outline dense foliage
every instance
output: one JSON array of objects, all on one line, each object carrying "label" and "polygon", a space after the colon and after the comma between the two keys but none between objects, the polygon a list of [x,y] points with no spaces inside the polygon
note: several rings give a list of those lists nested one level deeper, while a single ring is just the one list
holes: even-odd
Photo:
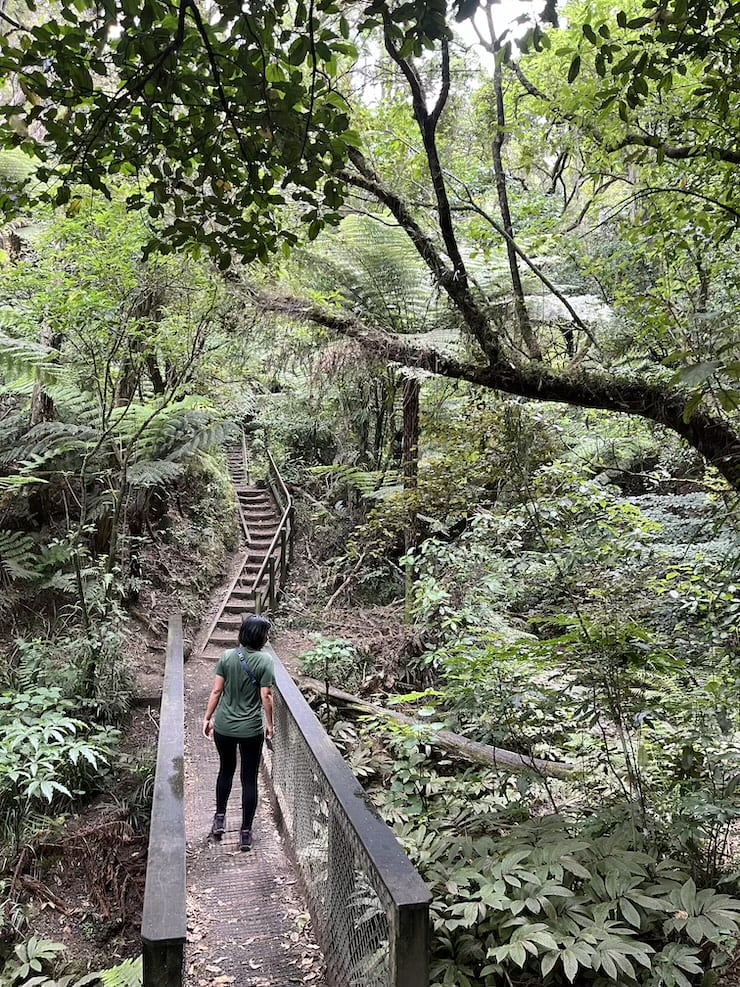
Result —
[{"label": "dense foliage", "polygon": [[[323,708],[338,741],[433,888],[435,985],[613,984],[682,987],[713,980],[738,942],[737,849],[740,788],[737,549],[738,415],[737,4],[648,0],[543,3],[524,24],[502,24],[496,3],[286,3],[110,2],[6,0],[0,17],[0,401],[0,611],[3,621],[0,781],[4,983],[86,983],[59,965],[59,944],[23,934],[27,903],[15,879],[40,834],[111,782],[136,670],[126,649],[133,625],[163,597],[192,617],[236,541],[233,497],[220,447],[248,423],[255,461],[269,445],[297,495],[305,536],[305,623],[379,606],[403,646],[370,644],[334,627],[303,660],[309,675],[360,694],[386,693],[419,724],[354,724]],[[571,766],[571,771],[513,774],[440,753],[434,736],[442,725],[468,739]],[[135,963],[90,977],[135,983]]]}]

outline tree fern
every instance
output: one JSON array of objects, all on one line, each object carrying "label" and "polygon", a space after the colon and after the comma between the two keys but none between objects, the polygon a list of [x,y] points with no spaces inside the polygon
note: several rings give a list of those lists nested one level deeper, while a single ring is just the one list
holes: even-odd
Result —
[{"label": "tree fern", "polygon": [[124,442],[136,441],[135,462],[163,460],[174,462],[183,462],[200,451],[220,445],[233,439],[236,433],[234,424],[224,418],[201,399],[186,399],[175,404],[161,408],[154,413],[151,407],[142,406],[132,410],[131,414],[121,418],[116,426],[116,436]]},{"label": "tree fern", "polygon": [[386,496],[402,488],[402,478],[400,472],[393,470],[384,471],[366,470],[356,466],[344,464],[333,464],[326,466],[318,466],[311,468],[310,472],[314,475],[325,479],[331,483],[341,484],[358,492],[363,498],[378,498]]},{"label": "tree fern", "polygon": [[167,460],[153,460],[134,463],[127,471],[127,480],[132,486],[141,487],[155,486],[168,484],[182,476],[185,470],[184,464],[176,463]]},{"label": "tree fern", "polygon": [[0,308],[0,370],[13,379],[6,382],[6,387],[12,390],[19,388],[22,392],[26,389],[28,382],[36,379],[53,380],[59,372],[59,368],[54,365],[53,361],[55,354],[50,348],[26,339],[16,338],[3,332],[8,325],[7,309]]},{"label": "tree fern", "polygon": [[310,258],[305,258],[303,275],[321,291],[340,298],[360,314],[363,320],[392,332],[417,333],[430,331],[456,321],[456,317],[431,280],[428,270],[403,232],[396,225],[382,224],[365,217],[350,216],[344,219],[339,232],[323,238],[321,251],[316,244],[312,248]]},{"label": "tree fern", "polygon": [[11,462],[23,468],[17,471],[30,473],[42,466],[62,456],[72,453],[83,454],[97,442],[99,434],[95,429],[89,426],[59,421],[49,421],[40,423],[29,430],[13,447],[0,452],[0,462]]},{"label": "tree fern", "polygon": [[22,532],[0,530],[0,583],[5,576],[6,581],[30,578],[38,573],[38,550],[34,538]]}]

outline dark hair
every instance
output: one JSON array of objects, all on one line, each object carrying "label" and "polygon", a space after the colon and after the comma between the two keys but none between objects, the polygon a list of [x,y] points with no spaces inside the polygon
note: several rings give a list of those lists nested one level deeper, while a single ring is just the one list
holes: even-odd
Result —
[{"label": "dark hair", "polygon": [[269,620],[260,616],[256,616],[250,615],[243,618],[238,637],[239,643],[244,646],[256,651],[261,650],[267,641],[271,626]]}]

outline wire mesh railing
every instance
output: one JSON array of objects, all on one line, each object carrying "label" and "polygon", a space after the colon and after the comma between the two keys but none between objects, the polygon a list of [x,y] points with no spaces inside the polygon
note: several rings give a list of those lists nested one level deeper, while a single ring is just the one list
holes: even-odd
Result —
[{"label": "wire mesh railing", "polygon": [[429,987],[429,891],[390,830],[366,800],[365,793],[288,674],[276,660],[275,717],[275,740],[270,762],[272,784],[282,821],[302,880],[317,939],[324,952],[328,981],[333,987]]}]

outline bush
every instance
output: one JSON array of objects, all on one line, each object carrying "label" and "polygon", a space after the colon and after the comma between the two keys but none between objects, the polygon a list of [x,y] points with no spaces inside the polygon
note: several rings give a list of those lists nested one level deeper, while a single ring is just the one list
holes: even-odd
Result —
[{"label": "bush", "polygon": [[102,771],[109,765],[119,732],[86,723],[74,716],[75,703],[62,697],[60,689],[37,687],[33,692],[9,693],[0,696],[0,818],[0,853],[7,859],[15,853],[24,840],[35,814],[50,807],[59,807],[97,789]]}]

